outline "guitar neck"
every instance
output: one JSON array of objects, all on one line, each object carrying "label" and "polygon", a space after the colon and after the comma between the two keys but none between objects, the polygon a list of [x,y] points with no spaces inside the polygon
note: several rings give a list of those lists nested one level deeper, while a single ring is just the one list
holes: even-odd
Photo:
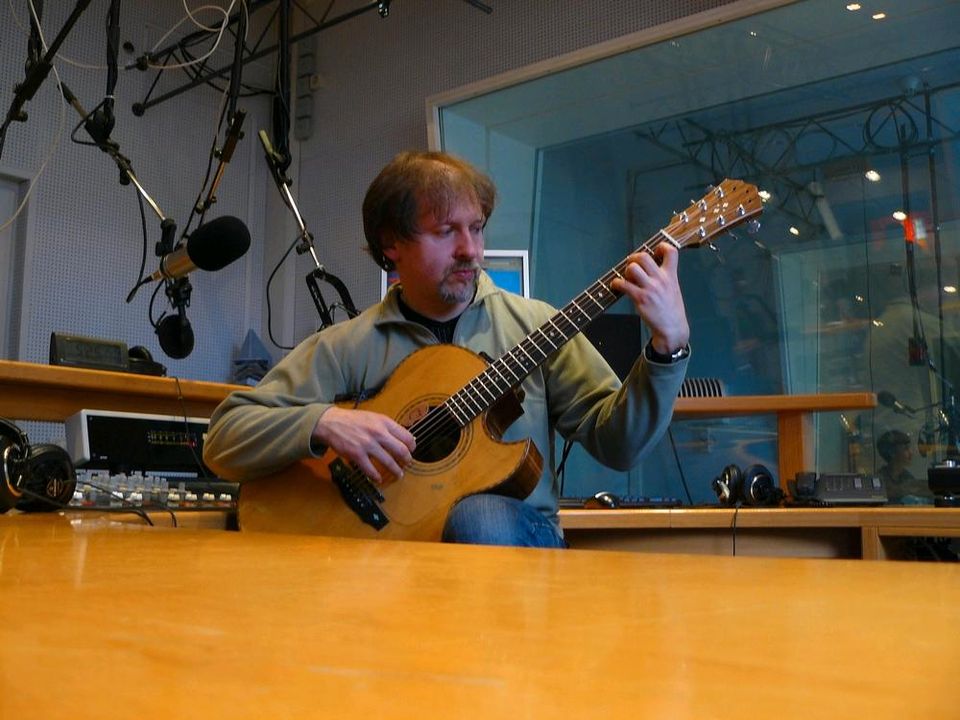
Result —
[{"label": "guitar neck", "polygon": [[[622,277],[628,262],[625,258],[512,348],[506,352],[444,403],[445,409],[461,428],[488,409],[581,331],[619,299],[622,294],[612,289],[611,284],[614,279]],[[657,244],[667,238],[661,230],[635,251],[652,253]]]}]

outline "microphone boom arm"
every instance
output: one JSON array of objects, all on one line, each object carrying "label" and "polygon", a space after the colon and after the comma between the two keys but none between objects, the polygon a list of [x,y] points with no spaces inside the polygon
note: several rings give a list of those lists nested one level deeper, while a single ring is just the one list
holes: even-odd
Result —
[{"label": "microphone boom arm", "polygon": [[305,278],[308,288],[321,320],[321,330],[333,324],[332,315],[319,287],[318,281],[326,281],[337,291],[344,309],[351,318],[359,315],[346,286],[338,277],[328,271],[319,260],[316,252],[313,236],[306,227],[305,223],[289,188],[292,182],[286,175],[282,167],[282,159],[274,150],[265,131],[260,129],[259,136],[264,149],[267,161],[276,184],[286,205],[292,212],[299,228],[299,238],[296,250],[298,256],[308,252],[316,266]]}]

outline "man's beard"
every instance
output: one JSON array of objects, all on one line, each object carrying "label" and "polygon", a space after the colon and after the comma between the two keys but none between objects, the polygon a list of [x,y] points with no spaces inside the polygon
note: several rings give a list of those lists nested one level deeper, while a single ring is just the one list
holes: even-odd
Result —
[{"label": "man's beard", "polygon": [[[481,265],[474,263],[465,263],[454,266],[447,271],[439,285],[439,295],[444,302],[452,305],[471,301],[476,291]],[[453,274],[462,271],[474,271],[474,281],[465,285],[458,282],[454,285],[448,284],[448,281]]]}]

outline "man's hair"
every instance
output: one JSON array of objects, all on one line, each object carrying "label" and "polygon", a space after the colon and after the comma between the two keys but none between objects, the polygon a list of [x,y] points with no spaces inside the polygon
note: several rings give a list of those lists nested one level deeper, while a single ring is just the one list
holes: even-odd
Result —
[{"label": "man's hair", "polygon": [[877,450],[883,460],[888,463],[892,461],[896,454],[899,447],[905,446],[909,446],[911,442],[910,436],[903,432],[898,430],[889,430],[881,435],[877,442]]},{"label": "man's hair", "polygon": [[495,186],[489,177],[462,159],[443,152],[410,152],[399,153],[378,175],[369,186],[363,204],[363,225],[369,253],[380,267],[388,271],[393,269],[393,262],[383,255],[383,244],[409,240],[418,232],[417,221],[422,208],[429,208],[439,218],[443,218],[454,204],[465,197],[475,201],[480,208],[486,222],[493,212],[496,198]]}]

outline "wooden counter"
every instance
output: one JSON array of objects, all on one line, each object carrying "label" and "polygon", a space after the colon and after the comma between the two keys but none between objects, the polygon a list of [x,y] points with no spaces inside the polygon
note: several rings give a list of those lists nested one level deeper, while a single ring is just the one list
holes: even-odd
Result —
[{"label": "wooden counter", "polygon": [[712,507],[653,510],[641,509],[612,509],[608,510],[564,509],[560,514],[566,537],[573,547],[654,552],[675,552],[732,555],[735,541],[738,555],[750,555],[886,559],[892,537],[960,537],[960,508],[938,508],[930,506],[884,506],[880,507],[822,508],[742,508],[738,511],[730,508]]},{"label": "wooden counter", "polygon": [[0,516],[0,676],[0,716],[14,718],[307,718],[662,718],[683,719],[956,718],[960,649],[955,630],[960,617],[960,566],[923,563],[881,563],[769,558],[730,558],[585,551],[551,551],[155,528],[52,516]]},{"label": "wooden counter", "polygon": [[0,361],[0,416],[17,420],[62,421],[83,408],[197,417],[209,417],[217,405],[231,392],[238,389],[249,389],[244,386],[126,373],[91,370],[12,361]]}]

